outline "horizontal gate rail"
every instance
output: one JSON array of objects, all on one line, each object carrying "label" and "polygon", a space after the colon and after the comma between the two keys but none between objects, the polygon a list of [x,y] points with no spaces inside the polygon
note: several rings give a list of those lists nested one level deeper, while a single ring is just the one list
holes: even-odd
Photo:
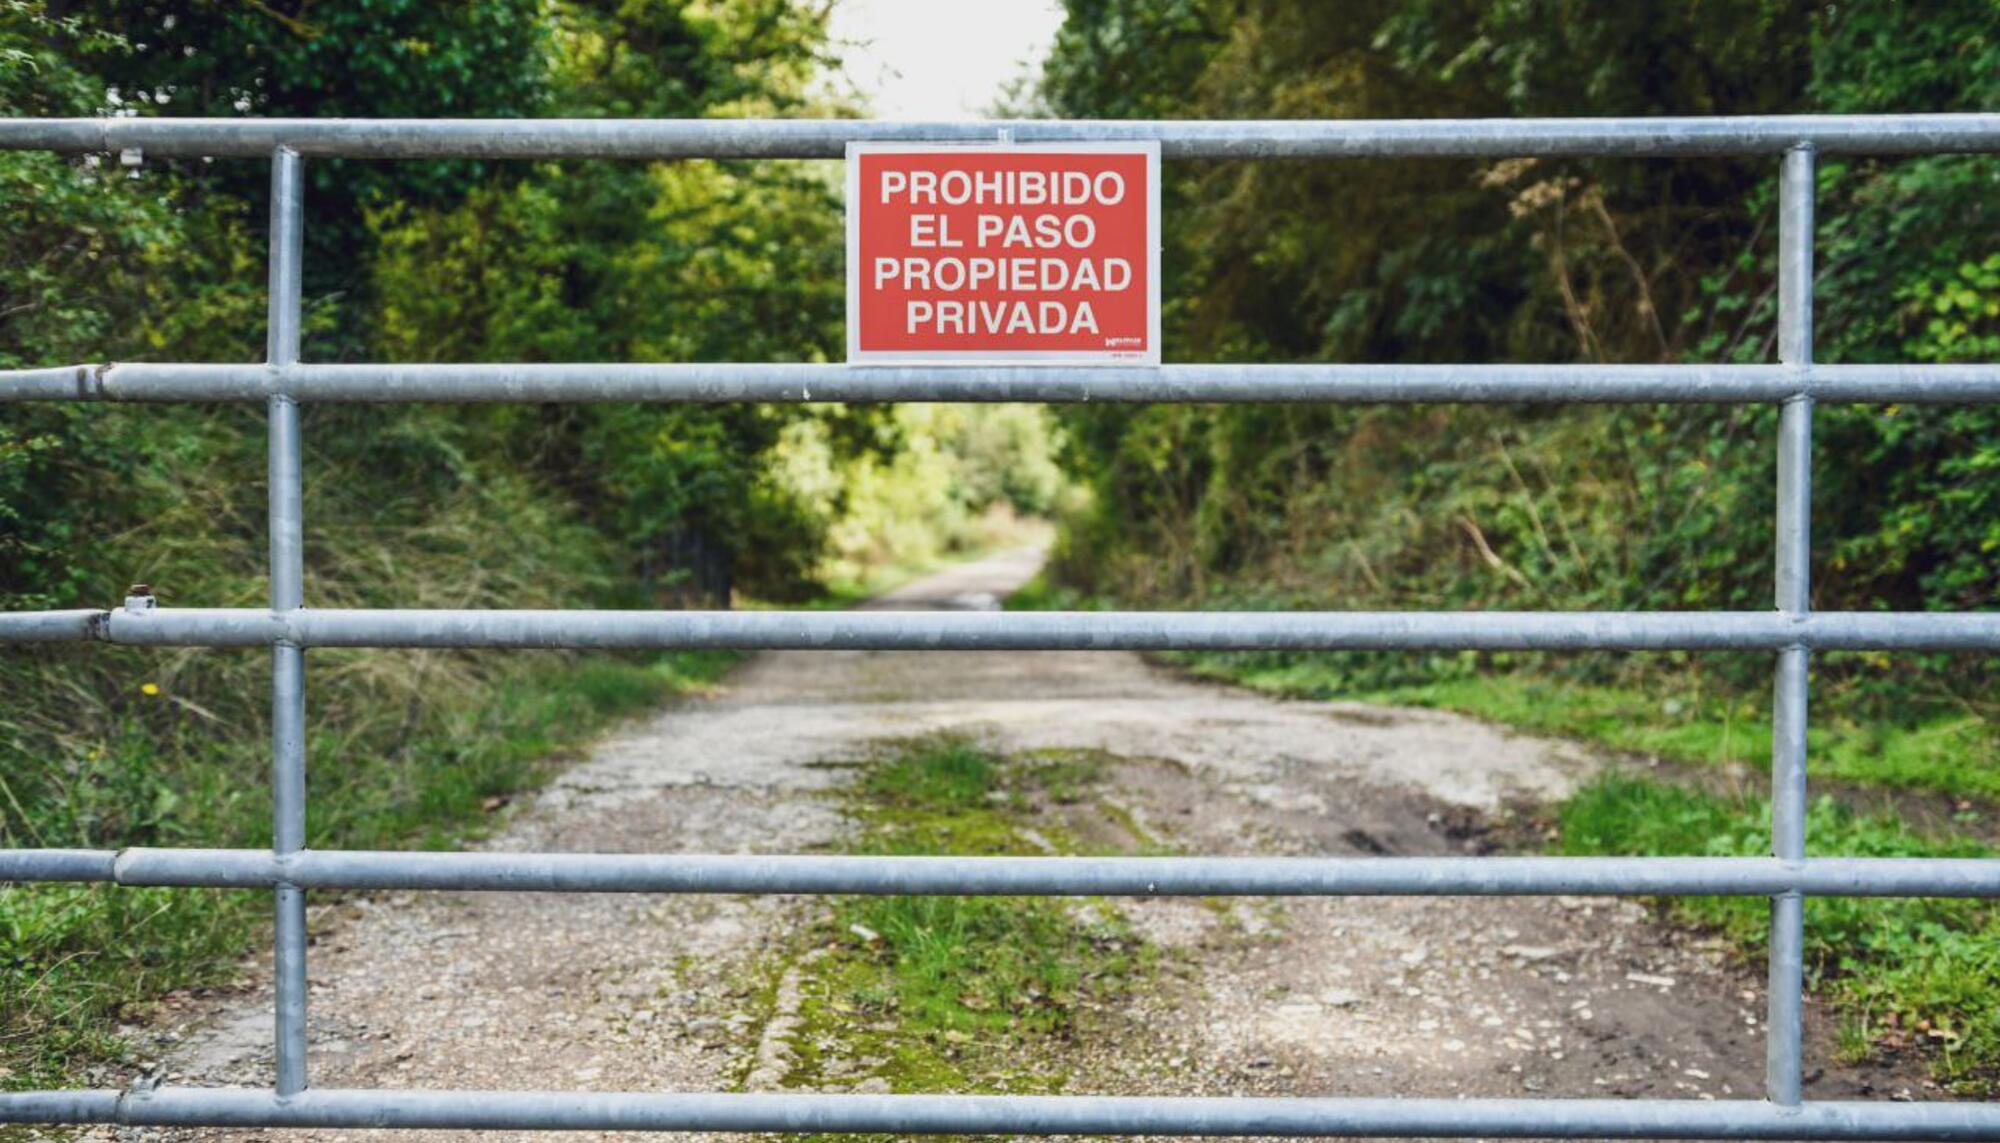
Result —
[{"label": "horizontal gate rail", "polygon": [[430,852],[306,850],[280,856],[268,850],[131,847],[124,850],[0,849],[0,880],[96,882],[155,887],[271,888],[284,883],[310,889],[820,895],[1324,896],[1425,895],[1769,896],[1790,891],[1823,896],[2000,897],[2000,859],[1676,857],[1072,857]]},{"label": "horizontal gate rail", "polygon": [[1157,141],[1165,158],[1277,158],[1607,156],[1656,157],[1779,155],[1802,144],[1827,154],[1914,154],[2000,151],[2000,113],[1908,115],[1376,120],[1104,121],[1028,120],[975,122],[904,122],[873,120],[278,119],[124,118],[0,120],[0,148],[99,154],[136,149],[162,156],[267,158],[280,147],[305,157],[546,159],[551,158],[841,158],[848,142],[1070,142]]},{"label": "horizontal gate rail", "polygon": [[856,367],[840,364],[655,363],[651,364],[249,364],[109,363],[0,371],[0,401],[263,401],[278,395],[304,402],[400,403],[593,402],[733,403],[1027,402],[1402,403],[1768,403],[1806,397],[1829,403],[1926,403],[1989,404],[2000,402],[2000,364],[1719,365],[1309,364],[1051,368],[1010,366]]},{"label": "horizontal gate rail", "polygon": [[2000,651],[2000,613],[1888,612],[1817,612],[1800,618],[1769,612],[804,612],[378,609],[226,609],[156,608],[0,613],[0,643],[91,640],[153,646],[256,647],[279,644],[303,647],[928,650],[1667,650],[1718,651],[1786,649]]},{"label": "horizontal gate rail", "polygon": [[[1821,651],[2000,651],[2000,613],[1813,612],[1809,606],[1812,415],[1816,403],[2000,403],[2000,364],[1818,364],[1812,359],[1813,195],[1818,156],[2000,152],[2000,113],[1921,115],[1612,119],[915,123],[847,120],[301,120],[120,118],[0,120],[0,149],[269,159],[273,169],[266,364],[106,362],[0,371],[0,401],[260,401],[269,409],[270,607],[166,608],[139,594],[118,608],[0,614],[0,644],[96,641],[131,645],[268,648],[272,656],[273,849],[0,849],[0,880],[271,890],[275,907],[274,1085],[270,1090],[165,1088],[0,1093],[0,1123],[1035,1134],[1207,1134],[1889,1139],[2000,1139],[2000,1103],[1849,1103],[1802,1099],[1804,902],[1808,896],[2000,897],[2000,859],[1806,857],[1806,720],[1810,654]],[[1171,158],[1778,156],[1778,361],[1770,364],[1315,364],[1060,368],[681,363],[311,364],[299,359],[303,158],[837,158],[850,142],[1019,142],[1152,140]],[[747,402],[1770,403],[1778,405],[1774,609],[1754,612],[865,613],[311,609],[304,606],[300,403]],[[337,851],[305,849],[305,651],[316,647],[976,650],[1757,650],[1774,654],[1772,855],[1765,857],[978,857]],[[307,1086],[305,892],[317,890],[1152,896],[1719,895],[1768,897],[1771,920],[1764,1101],[1101,1097],[315,1090]]]},{"label": "horizontal gate rail", "polygon": [[1815,1101],[1788,1107],[1749,1100],[1328,1098],[730,1094],[316,1089],[289,1096],[251,1090],[165,1087],[131,1094],[108,1090],[0,1095],[0,1122],[375,1128],[594,1130],[1036,1135],[1198,1135],[1511,1137],[1894,1140],[1990,1140],[2000,1136],[2000,1104]]},{"label": "horizontal gate rail", "polygon": [[595,1093],[591,1091],[395,1091],[391,1089],[314,1089],[293,1095],[209,1087],[159,1087],[150,1091],[58,1091],[0,1094],[0,1123],[119,1123],[147,1127],[427,1127],[431,1129],[531,1129],[535,1131],[848,1131],[910,1135],[1312,1135],[1325,1138],[1376,1135],[1665,1139],[1988,1139],[2000,1136],[2000,1106],[1989,1103],[1872,1103],[1816,1101],[1788,1107],[1743,1099],[1263,1099],[1256,1097],[1141,1097],[1105,1095],[789,1095],[757,1093]]}]

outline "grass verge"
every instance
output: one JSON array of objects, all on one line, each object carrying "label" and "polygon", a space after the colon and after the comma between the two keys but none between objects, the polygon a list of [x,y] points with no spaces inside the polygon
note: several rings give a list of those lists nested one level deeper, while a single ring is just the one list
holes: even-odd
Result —
[{"label": "grass verge", "polygon": [[[784,1086],[825,1090],[938,1091],[1046,1093],[1061,1091],[1068,1077],[1060,1048],[1076,1036],[1089,1011],[1125,995],[1142,981],[1156,958],[1115,907],[1105,901],[1004,897],[861,897],[840,899],[805,935],[789,966],[799,979],[798,1025]],[[1077,841],[1037,808],[1051,803],[1086,803],[1103,767],[1089,756],[1063,753],[1001,759],[955,738],[917,741],[868,764],[843,796],[859,827],[847,851],[876,854],[1029,854],[1078,851]]]},{"label": "grass verge", "polygon": [[[324,720],[311,746],[309,821],[311,845],[326,847],[443,847],[479,833],[509,798],[553,773],[553,763],[610,724],[720,675],[734,660],[728,653],[700,652],[641,658],[567,656],[461,670],[442,665],[431,701],[361,729],[347,720]],[[70,1085],[84,1066],[120,1058],[117,1024],[167,990],[226,980],[269,922],[267,894],[59,884],[0,885],[0,1090]],[[149,682],[135,689],[135,701],[108,713],[108,730],[77,744],[77,757],[51,761],[33,804],[16,806],[25,844],[112,846],[123,844],[268,845],[268,756],[260,726],[217,727],[177,705],[174,692]],[[326,652],[313,662],[342,691],[341,677],[374,661]]]},{"label": "grass verge", "polygon": [[[1839,1009],[1841,1051],[1858,1060],[1877,1050],[1917,1047],[1932,1056],[1939,1079],[1964,1095],[1990,1095],[2000,1079],[2000,906],[1975,900],[1814,898],[1806,901],[1807,983]],[[1756,797],[1723,797],[1629,776],[1607,775],[1584,787],[1560,806],[1558,851],[1567,854],[1757,856],[1769,854],[1769,803]],[[1993,852],[1971,841],[1919,837],[1891,817],[1858,815],[1823,797],[1810,809],[1807,834],[1813,855],[1881,857],[1990,857]],[[1674,919],[1720,932],[1746,953],[1761,953],[1768,939],[1768,905],[1760,898],[1671,898],[1656,906]]]},{"label": "grass verge", "polygon": [[[1346,700],[1449,710],[1540,733],[1565,736],[1621,750],[1692,764],[1768,766],[1771,730],[1769,690],[1719,685],[1686,662],[1663,663],[1638,685],[1577,680],[1495,663],[1472,674],[1455,656],[1438,678],[1395,685],[1370,683],[1349,654],[1222,652],[1162,656],[1193,674],[1281,697]],[[1970,704],[1940,700],[1917,706],[1906,697],[1887,715],[1878,696],[1855,689],[1819,688],[1811,708],[1812,772],[1816,778],[2000,802],[2000,723]],[[1006,602],[1014,610],[1092,609],[1097,602],[1038,577]],[[1745,662],[1753,676],[1762,665]]]},{"label": "grass verge", "polygon": [[[1360,691],[1340,687],[1326,668],[1308,659],[1273,665],[1240,665],[1218,656],[1197,656],[1184,664],[1197,675],[1219,678],[1260,691],[1294,697],[1343,698],[1376,703],[1450,710],[1537,732],[1577,738],[1621,750],[1696,764],[1767,766],[1771,731],[1768,699],[1706,693],[1693,681],[1645,688],[1581,682],[1523,674],[1492,674]],[[1811,721],[1813,775],[1857,784],[2000,801],[2000,740],[1991,721],[1971,713],[1933,715],[1908,724],[1884,722],[1847,711],[1836,699],[1815,703]]]},{"label": "grass verge", "polygon": [[[2000,906],[1980,900],[1826,898],[1806,904],[1810,984],[1839,1011],[1842,1053],[1857,1059],[1877,1051],[1916,1048],[1931,1056],[1938,1079],[1964,1095],[1990,1095],[2000,1088]],[[1768,699],[1703,688],[1699,674],[1665,672],[1645,688],[1495,671],[1400,686],[1356,686],[1350,657],[1328,655],[1226,653],[1168,656],[1193,674],[1283,697],[1346,700],[1452,710],[1503,724],[1685,763],[1748,766],[1754,775],[1767,766],[1771,736]],[[1979,811],[1964,798],[2000,799],[2000,750],[1993,721],[1970,709],[1938,710],[1902,722],[1884,719],[1837,691],[1816,698],[1811,729],[1812,774],[1864,786],[1940,794],[1958,803],[1957,825],[1978,825]],[[1613,774],[1598,779],[1556,806],[1561,853],[1626,855],[1763,855],[1769,852],[1769,803],[1753,794],[1712,794],[1642,777]],[[1857,856],[1991,856],[1992,850],[1971,837],[1923,836],[1891,816],[1861,814],[1823,797],[1810,812],[1807,837],[1814,854]],[[1759,898],[1674,898],[1657,904],[1667,918],[1722,933],[1747,957],[1763,952],[1768,936],[1768,908]],[[1007,602],[1010,609],[1089,609],[1095,602],[1037,578]]]}]

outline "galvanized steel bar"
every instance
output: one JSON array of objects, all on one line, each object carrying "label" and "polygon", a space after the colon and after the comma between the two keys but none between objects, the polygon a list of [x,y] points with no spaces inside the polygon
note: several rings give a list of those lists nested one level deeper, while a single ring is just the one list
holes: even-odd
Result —
[{"label": "galvanized steel bar", "polygon": [[415,610],[313,610],[278,613],[260,609],[120,608],[115,610],[0,614],[0,644],[90,640],[129,645],[251,647],[287,642],[306,647],[940,650],[1693,650],[1777,650],[1796,645],[1823,650],[2000,651],[2000,612],[1820,612],[1796,619],[1769,612],[1045,612],[1038,613]]},{"label": "galvanized steel bar", "polygon": [[1934,403],[1967,404],[1993,404],[1996,384],[2000,384],[2000,363],[1957,364],[1933,366],[1906,364],[1806,364],[1784,366],[1787,371],[1806,378],[1805,393],[1819,403],[1852,404],[1883,403],[1915,404]]},{"label": "galvanized steel bar", "polygon": [[[303,521],[300,411],[294,398],[282,394],[269,397],[268,512],[271,606],[276,611],[293,611],[303,604]],[[304,848],[306,815],[305,678],[304,649],[294,641],[281,639],[272,643],[273,853],[280,858]],[[297,362],[300,348],[303,205],[302,161],[296,151],[281,146],[272,154],[267,359],[279,368]],[[303,888],[280,882],[275,889],[274,969],[275,979],[276,1091],[281,1095],[295,1094],[306,1087],[306,902]]]},{"label": "galvanized steel bar", "polygon": [[[1766,1043],[1767,1053],[1766,1096],[1780,1104],[1796,1104],[1802,1099],[1804,990],[1804,929],[1803,894],[1798,887],[1773,895],[1770,907],[1771,932],[1768,951]],[[1772,747],[1772,856],[1794,862],[1804,856],[1806,729],[1809,652],[1800,646],[1779,651],[1775,675]]]},{"label": "galvanized steel bar", "polygon": [[[59,400],[105,400],[98,377],[108,366],[99,364],[0,370],[0,402],[54,401]],[[245,399],[245,397],[230,397],[222,399]],[[209,366],[194,366],[203,369],[213,368]]]},{"label": "galvanized steel bar", "polygon": [[0,848],[0,882],[116,882],[117,851],[65,848]]},{"label": "galvanized steel bar", "polygon": [[[1781,405],[1777,443],[1775,605],[1790,620],[1804,620],[1809,613],[1812,397],[1799,395]],[[1802,894],[1793,889],[1772,898],[1767,993],[1767,1097],[1779,1105],[1796,1105],[1802,1100],[1804,983],[1803,976],[1804,924]],[[1794,147],[1782,159],[1779,200],[1779,312],[1778,351],[1782,363],[1805,369],[1812,360],[1812,298],[1815,156],[1811,147]],[[1807,804],[1807,726],[1810,649],[1802,644],[1780,649],[1775,670],[1772,751],[1772,855],[1782,861],[1804,859]]]},{"label": "galvanized steel bar", "polygon": [[61,1090],[0,1092],[0,1123],[31,1124],[117,1124],[125,1093],[117,1090],[97,1089]]},{"label": "galvanized steel bar", "polygon": [[102,637],[101,626],[110,614],[102,609],[70,609],[38,612],[0,612],[0,644],[85,641]]},{"label": "galvanized steel bar", "polygon": [[1834,650],[2000,650],[2000,612],[1950,613],[1822,612],[1800,619],[1767,612],[744,612],[688,611],[306,609],[282,614],[257,609],[119,608],[95,628],[98,637],[117,644],[246,647],[287,640],[306,647],[947,650],[1400,650],[1773,650],[1796,644]]},{"label": "galvanized steel bar", "polygon": [[2000,1138],[2000,1103],[1813,1102],[1792,1108],[1749,1100],[1349,1098],[912,1095],[320,1089],[288,1097],[246,1089],[164,1087],[126,1092],[0,1093],[0,1122],[80,1122],[146,1126],[544,1130],[1025,1135],[1161,1135],[1327,1137],[1364,1136],[1766,1139],[1971,1140]]},{"label": "galvanized steel bar", "polygon": [[1056,142],[1157,141],[1168,158],[1255,159],[1280,158],[1601,156],[1650,157],[1776,154],[1806,142],[1830,154],[1920,154],[2000,151],[2000,113],[1961,114],[1499,119],[1168,121],[1158,120],[1011,120],[947,122],[867,120],[399,119],[112,118],[0,120],[0,149],[101,153],[135,150],[159,156],[262,157],[283,146],[307,156],[388,159],[473,158],[512,159],[841,158],[849,142]]},{"label": "galvanized steel bar", "polygon": [[911,895],[1260,896],[1460,895],[1767,896],[1791,891],[1830,896],[2000,897],[2000,859],[1864,858],[1549,857],[1012,857],[351,851],[303,851],[281,856],[263,850],[132,847],[122,850],[0,849],[0,881],[92,881],[131,886],[255,889],[290,883],[307,889],[460,891]]},{"label": "galvanized steel bar", "polygon": [[152,402],[265,400],[281,393],[303,402],[405,403],[590,402],[733,403],[1031,402],[1042,403],[1740,403],[1781,401],[1804,394],[1840,403],[2000,403],[2000,364],[1762,365],[1281,364],[1063,368],[1000,366],[858,367],[836,364],[677,363],[629,364],[299,364],[285,367],[245,364],[117,363],[0,372],[0,402],[56,400]]}]

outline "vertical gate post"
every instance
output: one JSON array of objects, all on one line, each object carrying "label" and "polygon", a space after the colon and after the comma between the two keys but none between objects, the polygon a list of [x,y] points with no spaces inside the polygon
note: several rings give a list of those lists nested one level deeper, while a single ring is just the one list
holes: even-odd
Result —
[{"label": "vertical gate post", "polygon": [[[287,612],[302,606],[303,542],[300,413],[292,396],[280,393],[268,398],[268,513],[271,608]],[[274,366],[294,364],[299,358],[301,313],[302,193],[301,159],[296,151],[282,147],[274,151],[271,183],[267,361]],[[279,856],[299,851],[305,844],[305,734],[304,653],[297,644],[281,641],[272,646],[273,849]],[[294,885],[279,885],[275,902],[276,1090],[282,1097],[306,1088],[306,915],[304,891]]]},{"label": "vertical gate post", "polygon": [[[1778,431],[1776,500],[1775,605],[1783,615],[1803,619],[1809,610],[1812,399],[1808,385],[1806,391],[1788,398],[1781,407]],[[1777,345],[1780,362],[1803,372],[1811,367],[1815,151],[1802,144],[1787,151],[1782,161],[1779,195],[1779,327]],[[1794,1107],[1802,1101],[1803,1045],[1803,896],[1795,890],[1772,898],[1767,1025],[1767,1097],[1774,1103]],[[1801,644],[1780,650],[1775,669],[1772,753],[1772,855],[1795,862],[1804,858],[1807,803],[1807,738],[1809,650]]]}]

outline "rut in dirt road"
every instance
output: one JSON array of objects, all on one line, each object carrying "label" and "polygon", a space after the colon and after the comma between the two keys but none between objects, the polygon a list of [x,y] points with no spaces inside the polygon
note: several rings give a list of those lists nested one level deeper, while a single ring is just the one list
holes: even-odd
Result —
[{"label": "rut in dirt road", "polygon": [[[1087,751],[1102,764],[1089,796],[1035,810],[1103,850],[1280,855],[1477,852],[1476,824],[1511,800],[1556,798],[1593,769],[1587,752],[1446,714],[1333,703],[1285,703],[1179,679],[1127,653],[781,652],[752,659],[710,697],[676,706],[610,739],[548,787],[489,847],[507,850],[666,852],[817,852],[839,847],[858,827],[837,793],[888,742],[952,733],[999,757]],[[1602,899],[1355,899],[1107,902],[1160,966],[1118,1003],[1093,1005],[1024,1065],[1044,1091],[1189,1094],[1757,1097],[1762,1073],[1761,987],[1717,947],[1661,929],[1638,904]],[[903,1090],[909,1077],[845,1036],[801,1020],[825,948],[801,937],[826,921],[829,903],[812,899],[456,893],[353,898],[317,913],[311,959],[311,1075],[314,1086],[688,1091],[746,1089]],[[269,1084],[270,995],[256,989],[216,1001],[186,997],[137,1037],[135,1058],[170,1082]],[[1036,571],[1040,553],[1022,550],[963,566],[875,600],[877,608],[991,607]],[[1831,1070],[1810,1073],[1809,1098],[1890,1093],[1913,1076]],[[1824,1021],[1814,1020],[1814,1059],[1831,1060]],[[184,1137],[249,1138],[216,1130]]]}]

